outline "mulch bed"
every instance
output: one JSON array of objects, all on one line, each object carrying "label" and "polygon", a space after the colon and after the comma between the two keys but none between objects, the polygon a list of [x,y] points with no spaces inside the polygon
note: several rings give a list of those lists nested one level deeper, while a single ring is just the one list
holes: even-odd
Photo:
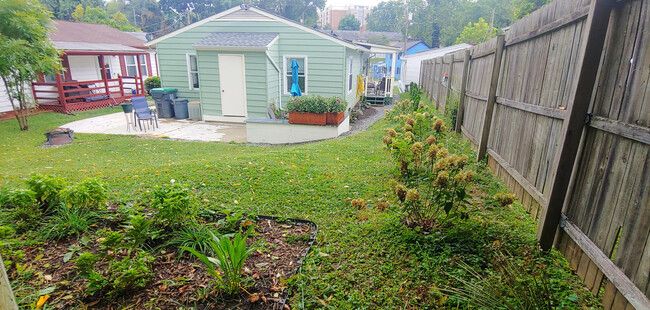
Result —
[{"label": "mulch bed", "polygon": [[[81,245],[76,239],[62,242],[49,242],[36,246],[23,248],[26,257],[22,261],[38,272],[30,286],[37,287],[36,291],[56,285],[47,304],[57,309],[70,309],[82,306],[91,309],[120,309],[127,305],[132,309],[177,309],[181,307],[191,307],[198,309],[291,309],[284,303],[289,290],[287,282],[297,271],[313,240],[316,228],[305,223],[282,222],[260,218],[255,229],[256,234],[252,234],[247,241],[249,245],[261,239],[264,245],[262,249],[254,252],[247,258],[244,268],[246,292],[242,291],[235,296],[226,296],[214,289],[213,278],[206,273],[203,263],[188,253],[179,258],[175,249],[168,249],[159,252],[152,264],[153,277],[144,288],[132,291],[114,300],[109,299],[99,293],[83,298],[86,280],[77,276],[77,268],[72,260],[64,263],[63,258],[71,245]],[[85,251],[100,253],[99,240],[91,240],[78,253]],[[17,276],[16,269],[13,265],[8,271],[10,280]],[[115,253],[117,260],[126,253]]]}]

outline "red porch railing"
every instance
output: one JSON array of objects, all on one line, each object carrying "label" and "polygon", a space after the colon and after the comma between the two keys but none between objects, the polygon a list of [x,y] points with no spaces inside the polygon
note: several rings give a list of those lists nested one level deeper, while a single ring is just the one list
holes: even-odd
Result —
[{"label": "red porch railing", "polygon": [[40,108],[61,113],[68,113],[72,111],[80,111],[96,109],[120,104],[127,98],[136,95],[140,95],[144,93],[144,88],[142,84],[142,80],[138,77],[121,77],[116,79],[81,81],[74,81],[64,82],[59,80],[57,83],[32,83],[32,89],[34,98],[38,103]]}]

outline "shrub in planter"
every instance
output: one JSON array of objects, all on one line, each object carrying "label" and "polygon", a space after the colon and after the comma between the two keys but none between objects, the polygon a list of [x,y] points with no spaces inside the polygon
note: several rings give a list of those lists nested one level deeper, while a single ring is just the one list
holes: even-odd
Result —
[{"label": "shrub in planter", "polygon": [[145,91],[149,94],[151,89],[156,88],[160,88],[161,86],[161,84],[160,77],[156,76],[151,76],[144,80]]},{"label": "shrub in planter", "polygon": [[327,124],[332,124],[337,125],[343,120],[344,116],[344,112],[347,107],[347,100],[337,97],[331,97],[327,99],[326,107],[328,112],[327,115]]},{"label": "shrub in planter", "polygon": [[289,112],[289,122],[297,124],[307,124],[326,125],[326,114],[327,110],[325,97],[317,96],[302,96],[300,97],[295,97],[290,100],[287,105],[287,109]]}]

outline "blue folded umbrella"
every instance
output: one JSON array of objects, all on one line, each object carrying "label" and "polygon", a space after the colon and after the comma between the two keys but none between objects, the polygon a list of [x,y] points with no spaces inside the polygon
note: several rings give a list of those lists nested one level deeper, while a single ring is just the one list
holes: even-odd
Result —
[{"label": "blue folded umbrella", "polygon": [[299,84],[298,70],[300,66],[299,66],[298,62],[294,59],[291,64],[292,72],[292,84],[290,94],[294,97],[298,96],[302,96],[302,93]]}]

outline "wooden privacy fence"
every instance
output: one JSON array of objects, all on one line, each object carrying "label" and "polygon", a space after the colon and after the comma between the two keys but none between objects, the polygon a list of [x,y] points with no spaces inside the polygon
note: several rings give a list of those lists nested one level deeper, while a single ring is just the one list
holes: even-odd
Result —
[{"label": "wooden privacy fence", "polygon": [[538,237],[543,248],[547,249],[555,245],[595,295],[605,285],[603,299],[604,309],[650,309],[650,129],[650,0],[556,0],[512,25],[506,33],[477,46],[423,62],[419,84],[427,95],[443,112],[450,101],[459,101],[458,120],[455,128],[476,145],[479,159],[488,156],[488,165],[507,184],[538,222]]}]

